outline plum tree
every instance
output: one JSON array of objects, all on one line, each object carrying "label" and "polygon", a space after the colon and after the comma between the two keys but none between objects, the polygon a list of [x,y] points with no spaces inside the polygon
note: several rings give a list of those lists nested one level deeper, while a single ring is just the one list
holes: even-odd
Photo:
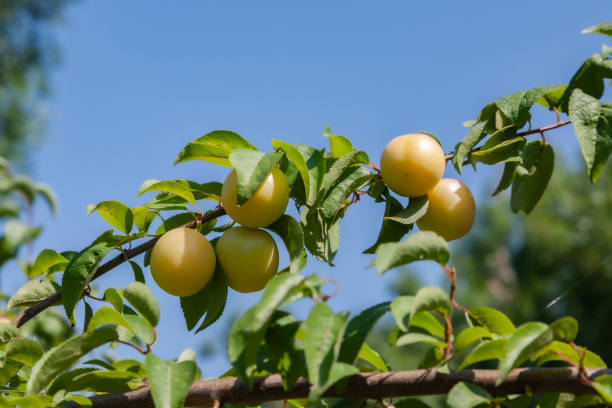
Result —
[{"label": "plum tree", "polygon": [[227,213],[233,220],[246,227],[255,228],[264,227],[279,219],[284,213],[288,203],[289,195],[289,188],[287,178],[280,169],[274,167],[265,179],[253,196],[245,203],[241,205],[237,205],[237,194],[238,182],[236,170],[232,170],[227,177],[223,185],[222,194],[222,202]]},{"label": "plum tree", "polygon": [[255,292],[263,289],[269,280],[278,272],[279,255],[277,246],[271,235],[263,230],[244,227],[236,227],[225,231],[218,241],[215,248],[219,262],[225,274],[228,286],[237,291],[244,293]]},{"label": "plum tree", "polygon": [[440,144],[429,135],[421,133],[400,135],[391,140],[384,148],[380,161],[380,169],[386,185],[393,191],[401,196],[412,197],[422,196],[434,187],[442,177],[445,166],[445,158]]},{"label": "plum tree", "polygon": [[[612,371],[598,355],[576,343],[579,323],[569,315],[553,321],[512,322],[502,311],[487,307],[466,307],[456,293],[459,271],[452,265],[449,241],[469,232],[476,210],[470,190],[458,180],[441,178],[448,160],[460,175],[465,164],[505,166],[495,194],[510,189],[512,212],[530,213],[545,193],[556,162],[552,142],[544,133],[572,124],[592,182],[596,181],[612,150],[606,141],[612,139],[612,103],[600,100],[612,75],[612,49],[604,47],[601,54],[590,55],[566,85],[540,86],[497,98],[476,114],[464,139],[445,155],[433,136],[418,134],[400,136],[386,145],[379,170],[364,151],[355,149],[348,138],[326,132],[331,150],[273,140],[273,152],[263,152],[234,132],[218,129],[196,139],[183,148],[175,162],[199,160],[235,168],[225,181],[147,180],[139,192],[158,191],[154,199],[132,208],[119,201],[104,201],[90,207],[113,227],[77,251],[42,250],[27,271],[30,280],[9,298],[6,313],[14,324],[0,323],[2,389],[1,406],[62,406],[78,404],[95,407],[136,406],[181,408],[185,403],[197,406],[242,405],[282,399],[296,408],[308,406],[367,406],[370,399],[381,405],[402,407],[424,405],[410,400],[389,401],[393,396],[448,393],[447,407],[486,406],[590,406],[612,403]],[[363,196],[386,206],[376,242],[364,252],[372,255],[371,265],[380,275],[417,261],[433,261],[449,284],[419,288],[412,294],[368,307],[354,316],[332,309],[325,278],[300,273],[312,257],[332,266],[339,248],[341,220]],[[227,355],[232,366],[227,375],[239,377],[196,381],[198,370],[194,351],[184,351],[178,359],[165,360],[152,353],[159,333],[160,308],[135,257],[144,253],[144,267],[150,263],[153,276],[162,288],[179,296],[187,330],[203,331],[221,317],[227,304],[228,286],[242,293],[263,290],[260,300],[235,320],[227,336]],[[387,342],[396,349],[417,343],[421,348],[417,370],[393,372],[383,357],[366,342],[373,327],[387,313],[395,323]],[[41,345],[23,325],[60,303],[67,321],[80,332],[52,348]],[[102,298],[90,283],[129,260],[136,281],[121,289],[107,287]],[[84,360],[90,351],[108,344],[128,346],[144,355],[144,362],[106,357]],[[38,229],[6,222],[0,248],[28,242]],[[279,251],[270,233],[252,227],[265,226],[279,236],[288,252],[288,263],[278,275]],[[7,173],[0,187],[17,189],[27,198],[37,190]],[[554,113],[555,122],[536,127],[532,109],[542,105]],[[302,321],[287,306],[301,299],[312,300],[312,306]],[[244,226],[216,225],[217,219],[226,214]],[[497,370],[482,370],[469,367],[495,359]],[[290,196],[300,217],[283,214]],[[611,22],[586,31],[612,34]],[[214,251],[204,235],[214,238],[221,232]],[[393,192],[411,198],[402,203]],[[159,225],[154,238],[149,231],[155,223]],[[84,305],[84,314],[75,313],[77,305]],[[358,279],[364,271],[354,270],[353,279]],[[113,250],[116,256],[103,262]],[[83,357],[82,366],[72,368]]]},{"label": "plum tree", "polygon": [[168,293],[177,296],[189,296],[201,290],[210,280],[214,273],[216,262],[215,253],[212,246],[205,236],[195,230],[181,227],[170,230],[164,234],[156,243],[151,254],[151,273],[158,286]]},{"label": "plum tree", "polygon": [[474,199],[469,189],[465,184],[458,180],[450,178],[446,178],[439,181],[432,190],[427,193],[429,202],[427,210],[424,216],[417,221],[418,227],[422,230],[434,231],[448,241],[455,240],[467,234],[473,225],[475,214],[475,204]]}]

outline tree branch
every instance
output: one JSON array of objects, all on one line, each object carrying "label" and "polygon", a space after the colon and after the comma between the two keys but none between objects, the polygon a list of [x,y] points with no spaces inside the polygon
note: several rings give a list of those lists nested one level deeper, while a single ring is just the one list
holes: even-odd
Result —
[{"label": "tree branch", "polygon": [[[570,367],[563,368],[521,368],[512,370],[499,386],[494,385],[500,377],[498,370],[468,370],[447,374],[432,370],[401,371],[382,373],[361,373],[351,376],[346,387],[339,393],[334,386],[325,393],[326,397],[364,398],[377,400],[382,398],[423,395],[445,394],[457,383],[461,381],[473,383],[485,389],[495,396],[500,396],[524,393],[527,385],[532,393],[563,392],[577,394],[595,394],[594,389],[585,385],[580,381],[579,369]],[[281,375],[276,374],[267,376],[254,378],[251,391],[241,379],[228,378],[198,381],[193,384],[185,402],[185,406],[212,406],[217,403],[245,404],[243,403],[274,401],[307,397],[310,389],[307,380],[300,378],[292,390],[288,392],[283,389]],[[97,395],[90,397],[94,408],[114,408],[126,406],[137,408],[154,408],[148,386],[138,389],[124,393]],[[590,379],[605,374],[612,375],[612,369],[602,368],[587,371]]]},{"label": "tree branch", "polygon": [[[91,280],[92,281],[98,278],[128,260],[143,253],[154,246],[161,235],[149,240],[116,256],[99,267],[96,271]],[[27,322],[43,311],[61,301],[62,297],[61,291],[59,291],[24,310],[13,322],[15,326],[20,327]],[[187,228],[194,228],[198,222],[206,222],[219,217],[225,214],[225,210],[220,206],[203,215],[203,216],[184,225]]]},{"label": "tree branch", "polygon": [[[516,134],[516,137],[522,137],[538,133],[543,136],[544,132],[565,126],[571,123],[571,120],[560,121],[560,119],[557,123],[550,125],[541,127],[536,129],[532,129],[527,131],[521,132]],[[445,160],[448,161],[453,159],[455,152],[451,152],[445,155]],[[478,148],[473,150],[474,151],[478,151]]]}]

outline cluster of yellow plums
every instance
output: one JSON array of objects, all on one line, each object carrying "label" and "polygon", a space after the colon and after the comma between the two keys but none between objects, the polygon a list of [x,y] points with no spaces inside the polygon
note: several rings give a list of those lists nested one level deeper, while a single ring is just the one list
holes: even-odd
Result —
[{"label": "cluster of yellow plums", "polygon": [[446,161],[444,153],[439,143],[431,136],[421,133],[414,133],[396,137],[389,142],[383,151],[380,162],[380,170],[385,183],[391,190],[401,196],[410,197],[428,196],[428,207],[424,216],[417,220],[418,229],[434,231],[448,241],[457,239],[465,235],[471,229],[475,214],[475,204],[472,194],[466,185],[458,180],[450,178],[442,178]]},{"label": "cluster of yellow plums", "polygon": [[[150,262],[152,274],[157,284],[168,293],[178,296],[189,296],[198,292],[210,281],[219,261],[229,287],[241,293],[260,291],[277,272],[279,260],[278,248],[272,236],[266,231],[258,228],[269,226],[284,214],[289,198],[289,185],[285,175],[275,166],[253,196],[243,205],[237,205],[237,175],[235,169],[230,172],[223,185],[221,199],[226,213],[241,226],[226,230],[218,240],[214,249],[204,235],[195,230],[181,227],[168,231],[157,242],[152,250]],[[456,239],[466,234],[472,226],[475,210],[474,200],[468,188],[457,179],[442,179],[445,165],[444,154],[438,142],[429,135],[417,133],[399,136],[389,142],[382,153],[380,164],[381,174],[386,185],[397,194],[407,197],[417,197],[427,194],[429,201],[427,213],[416,222],[421,230],[432,230],[448,240]]]}]

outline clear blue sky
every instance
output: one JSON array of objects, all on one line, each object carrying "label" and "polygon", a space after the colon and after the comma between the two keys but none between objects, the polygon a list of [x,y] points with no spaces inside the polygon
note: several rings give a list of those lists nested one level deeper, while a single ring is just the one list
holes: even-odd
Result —
[{"label": "clear blue sky", "polygon": [[[259,2],[183,1],[179,3],[96,1],[75,2],[58,31],[63,58],[62,66],[53,73],[47,138],[34,155],[33,176],[52,185],[61,199],[60,215],[53,220],[43,207],[36,214],[46,228],[36,248],[80,249],[108,226],[98,215],[85,216],[86,204],[115,198],[134,206],[150,197],[135,198],[135,192],[144,180],[185,178],[201,182],[224,179],[227,169],[199,161],[172,166],[176,154],[187,142],[214,129],[235,130],[262,149],[269,149],[272,138],[324,147],[323,129],[330,124],[334,132],[350,137],[356,147],[365,149],[376,162],[386,142],[399,134],[422,130],[437,134],[449,152],[467,131],[460,123],[473,118],[484,104],[505,94],[534,86],[566,82],[586,57],[598,51],[603,37],[580,35],[580,29],[609,19],[610,1],[417,2],[399,1],[275,1]],[[304,273],[321,273],[340,281],[341,290],[331,304],[336,310],[356,311],[388,298],[393,272],[381,278],[365,267],[371,258],[360,253],[375,240],[383,208],[366,199],[351,208],[341,227],[342,246],[334,269],[312,261]],[[194,336],[186,330],[177,299],[157,290],[147,270],[147,277],[162,305],[161,334],[155,351],[165,358],[175,357],[186,347],[198,348],[205,341],[214,343],[222,351],[227,320],[260,297],[231,293],[225,317],[210,329]],[[470,169],[462,178],[476,193],[478,203],[485,199],[500,171],[473,173]],[[101,288],[126,285],[132,276],[130,269],[122,266],[97,282]],[[223,352],[211,360],[199,361],[204,376],[220,374],[229,365]],[[551,138],[555,146],[576,144],[570,131],[560,130]],[[424,279],[434,283],[442,275],[438,269],[423,268]],[[536,118],[546,125],[555,118],[545,111]],[[21,282],[8,280],[4,276],[3,287],[19,286]],[[451,167],[446,175],[457,177]]]}]

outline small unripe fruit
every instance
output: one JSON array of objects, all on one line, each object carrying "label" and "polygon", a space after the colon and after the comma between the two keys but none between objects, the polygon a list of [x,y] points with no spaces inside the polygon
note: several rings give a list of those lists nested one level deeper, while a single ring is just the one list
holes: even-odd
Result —
[{"label": "small unripe fruit", "polygon": [[176,296],[189,296],[196,293],[204,287],[213,276],[216,264],[216,259],[214,250],[208,239],[196,230],[181,227],[170,230],[159,239],[152,250],[150,262],[152,276],[160,288],[169,293]]},{"label": "small unripe fruit", "polygon": [[472,227],[475,215],[475,204],[474,199],[469,189],[465,184],[458,180],[449,178],[444,178],[428,193],[429,205],[425,215],[417,221],[418,227],[422,230],[429,230],[435,232],[448,241],[457,239],[467,234]]},{"label": "small unripe fruit", "polygon": [[218,260],[226,276],[228,285],[233,289],[239,292],[245,293],[258,291],[264,288],[268,281],[277,273],[279,260],[278,247],[270,234],[263,230],[241,227],[236,227],[225,231],[218,241],[215,248]]},{"label": "small unripe fruit", "polygon": [[381,174],[386,185],[393,191],[399,195],[409,197],[415,197],[424,195],[436,185],[442,178],[445,166],[445,159],[444,154],[438,142],[429,135],[419,133],[402,135],[394,138],[386,145],[381,156],[380,164]]},{"label": "small unripe fruit", "polygon": [[289,195],[289,188],[287,179],[283,172],[275,166],[255,193],[247,202],[242,205],[237,205],[237,175],[236,170],[232,170],[227,177],[223,185],[222,192],[222,203],[226,212],[233,220],[246,227],[255,228],[268,226],[280,218],[284,213],[288,203]]}]

